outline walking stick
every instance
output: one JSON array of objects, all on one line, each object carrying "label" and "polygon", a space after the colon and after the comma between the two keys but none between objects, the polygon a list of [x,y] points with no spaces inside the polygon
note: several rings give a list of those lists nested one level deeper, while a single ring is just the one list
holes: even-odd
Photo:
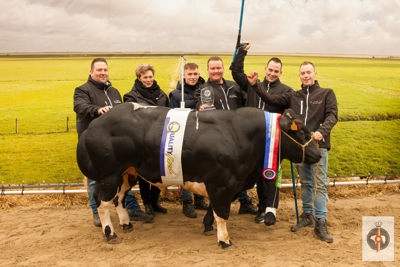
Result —
[{"label": "walking stick", "polygon": [[294,174],[294,169],[293,164],[294,163],[290,162],[291,170],[292,182],[293,188],[293,192],[295,204],[295,208],[296,216],[297,223],[299,223],[299,221],[298,206],[297,201],[296,184]]},{"label": "walking stick", "polygon": [[236,55],[241,44],[240,45],[241,37],[242,22],[243,16],[244,6],[244,2],[246,1],[242,0],[241,7],[240,16],[239,27],[237,39],[236,47],[233,55],[232,62],[233,63],[235,59]]}]

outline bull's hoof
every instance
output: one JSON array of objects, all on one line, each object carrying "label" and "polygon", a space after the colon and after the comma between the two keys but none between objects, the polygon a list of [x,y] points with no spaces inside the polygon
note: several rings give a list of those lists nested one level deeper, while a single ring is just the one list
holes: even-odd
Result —
[{"label": "bull's hoof", "polygon": [[232,247],[232,243],[229,239],[229,243],[225,243],[224,241],[219,241],[218,243],[221,247],[221,248],[225,249],[230,247],[231,245]]},{"label": "bull's hoof", "polygon": [[111,244],[115,244],[120,242],[118,238],[118,237],[115,232],[112,235],[111,232],[111,228],[107,225],[104,230],[104,233],[106,241]]},{"label": "bull's hoof", "polygon": [[211,225],[204,225],[204,235],[208,236],[213,235],[213,226]]},{"label": "bull's hoof", "polygon": [[232,243],[229,239],[229,243],[227,243],[223,241],[219,241],[219,245],[220,245],[222,249],[226,249],[230,247],[231,245],[232,247]]},{"label": "bull's hoof", "polygon": [[133,230],[133,226],[132,223],[129,222],[129,224],[125,224],[121,225],[120,226],[124,233],[127,233],[132,231]]}]

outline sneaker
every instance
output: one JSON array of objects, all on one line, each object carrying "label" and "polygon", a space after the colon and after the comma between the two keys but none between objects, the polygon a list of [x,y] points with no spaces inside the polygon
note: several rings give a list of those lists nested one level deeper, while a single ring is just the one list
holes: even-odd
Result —
[{"label": "sneaker", "polygon": [[149,223],[153,221],[154,216],[152,214],[148,214],[144,212],[141,210],[128,210],[128,214],[131,221],[141,221],[145,223]]},{"label": "sneaker", "polygon": [[260,223],[264,222],[264,217],[265,213],[261,210],[259,210],[254,220],[255,220],[256,223]]},{"label": "sneaker", "polygon": [[203,199],[196,201],[195,199],[194,209],[203,210],[208,210],[209,205],[203,200],[205,199]]},{"label": "sneaker", "polygon": [[317,219],[316,222],[314,230],[315,233],[321,241],[326,241],[327,243],[331,243],[333,242],[333,238],[332,237],[329,233],[327,227],[326,219]]},{"label": "sneaker", "polygon": [[264,222],[265,225],[268,226],[274,225],[276,222],[276,208],[268,207],[267,207],[265,211]]},{"label": "sneaker", "polygon": [[307,227],[311,227],[311,228],[315,227],[315,218],[313,214],[309,213],[302,213],[299,221],[297,224],[292,226],[291,229],[292,232],[296,232],[302,228]]},{"label": "sneaker", "polygon": [[102,225],[101,226],[101,221],[98,213],[96,212],[97,213],[93,213],[93,224],[97,227],[101,227]]},{"label": "sneaker", "polygon": [[242,214],[250,214],[255,215],[259,212],[258,211],[257,207],[250,202],[251,203],[241,203],[240,205],[239,212],[237,213]]},{"label": "sneaker", "polygon": [[183,207],[182,210],[185,216],[189,218],[196,218],[197,216],[197,212],[196,214],[195,207],[190,203],[183,203]]},{"label": "sneaker", "polygon": [[165,213],[167,213],[167,209],[163,207],[158,203],[153,203],[155,204],[151,204],[152,208],[154,212]]}]

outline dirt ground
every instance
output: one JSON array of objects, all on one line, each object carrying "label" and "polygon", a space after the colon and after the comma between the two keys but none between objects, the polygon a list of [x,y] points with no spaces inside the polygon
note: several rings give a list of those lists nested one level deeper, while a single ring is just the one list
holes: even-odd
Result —
[{"label": "dirt ground", "polygon": [[[92,217],[85,194],[65,195],[0,195],[0,236],[1,266],[149,266],[193,266],[283,266],[288,267],[297,266],[400,266],[400,185],[362,185],[361,186],[329,187],[330,196],[328,222],[330,232],[334,238],[332,245],[317,240],[311,228],[295,233],[290,232],[290,227],[296,220],[292,189],[282,189],[276,225],[268,227],[254,222],[254,215],[238,215],[238,203],[234,201],[228,225],[228,229],[233,245],[225,251],[218,246],[216,236],[205,236],[202,232],[202,216],[205,211],[199,211],[197,219],[189,219],[182,214],[182,207],[173,191],[163,198],[162,204],[168,208],[168,214],[157,214],[153,223],[147,224],[135,222],[133,231],[125,234],[117,227],[117,232],[122,241],[118,244],[106,244],[100,229],[93,226]],[[362,262],[362,216],[395,216],[395,262]],[[114,225],[118,224],[116,211],[111,212]],[[255,198],[254,189],[249,192]]]}]

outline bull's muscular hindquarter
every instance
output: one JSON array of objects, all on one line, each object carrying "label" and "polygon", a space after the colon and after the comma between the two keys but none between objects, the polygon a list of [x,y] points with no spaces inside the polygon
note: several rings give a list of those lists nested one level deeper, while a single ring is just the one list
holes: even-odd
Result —
[{"label": "bull's muscular hindquarter", "polygon": [[[231,244],[226,227],[226,221],[229,217],[230,205],[240,191],[253,187],[263,167],[265,136],[265,119],[263,111],[253,108],[242,108],[234,111],[217,110],[202,112],[193,111],[189,113],[182,148],[182,165],[185,187],[197,193],[208,196],[216,218],[218,241],[223,248]],[[78,165],[84,174],[89,178],[97,181],[98,198],[103,202],[112,201],[116,196],[121,197],[125,192],[127,182],[123,175],[129,167],[133,167],[135,178],[139,174],[150,181],[157,181],[160,176],[160,146],[165,118],[170,109],[161,107],[137,107],[137,104],[125,103],[114,108],[91,123],[88,128],[81,136],[78,143],[77,154]],[[309,163],[313,163],[319,160],[319,153],[313,141],[303,149],[298,145],[310,140],[310,133],[301,124],[294,113],[289,110],[287,115],[283,114],[281,120],[281,128],[300,144],[296,144],[283,134],[281,140],[281,157],[286,158],[294,162],[300,162],[304,158]],[[101,217],[110,227],[110,236],[115,234],[110,221]],[[293,123],[298,124],[298,130],[290,127]],[[121,225],[125,223],[125,219],[120,219]],[[122,211],[117,214],[124,217]],[[103,226],[103,234],[107,230]]]}]

